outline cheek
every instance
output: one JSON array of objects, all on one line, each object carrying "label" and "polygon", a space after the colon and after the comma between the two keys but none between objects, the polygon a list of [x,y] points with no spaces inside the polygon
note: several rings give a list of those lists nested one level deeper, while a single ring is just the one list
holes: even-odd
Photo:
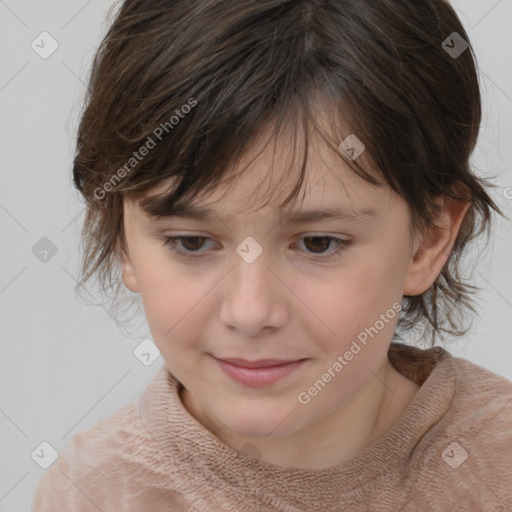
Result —
[{"label": "cheek", "polygon": [[369,257],[365,259],[359,258],[357,262],[334,270],[330,280],[321,284],[305,281],[297,293],[310,308],[307,312],[309,337],[315,340],[325,358],[326,368],[330,367],[336,360],[338,356],[342,356],[343,373],[344,377],[336,380],[344,381],[346,385],[355,387],[370,375],[362,375],[362,370],[376,369],[386,353],[396,328],[402,300],[401,286],[402,270],[399,265],[390,264],[397,257],[392,255],[386,258]]},{"label": "cheek", "polygon": [[199,274],[194,268],[174,262],[159,250],[145,255],[143,264],[139,266],[140,284],[140,292],[148,325],[153,339],[168,364],[187,361],[191,364],[200,351],[200,343],[203,338],[202,332],[208,329],[208,324],[215,316],[215,308],[219,303],[212,300],[212,287],[218,280],[209,275]]},{"label": "cheek", "polygon": [[148,250],[139,261],[140,263],[137,269],[139,288],[148,324],[155,342],[160,347],[165,339],[174,336],[174,332],[179,328],[198,299],[197,295],[198,291],[192,280],[165,256],[165,252],[159,248],[152,250]]},{"label": "cheek", "polygon": [[402,291],[403,271],[398,264],[391,263],[384,258],[361,258],[343,267],[336,268],[330,273],[329,278],[321,281],[313,278],[303,281],[296,289],[298,295],[314,314],[316,323],[327,335],[330,331],[332,337],[352,335],[373,324],[396,302],[401,303]]},{"label": "cheek", "polygon": [[379,371],[387,355],[388,348],[396,328],[401,306],[401,295],[394,284],[397,276],[390,276],[389,270],[384,264],[371,267],[362,264],[351,268],[350,278],[341,275],[323,288],[325,293],[316,295],[319,314],[322,324],[315,318],[309,324],[309,336],[320,350],[317,354],[320,359],[303,383],[301,393],[297,398],[300,404],[315,404],[311,410],[307,409],[306,413],[314,416],[317,412],[328,413],[359,390]]}]

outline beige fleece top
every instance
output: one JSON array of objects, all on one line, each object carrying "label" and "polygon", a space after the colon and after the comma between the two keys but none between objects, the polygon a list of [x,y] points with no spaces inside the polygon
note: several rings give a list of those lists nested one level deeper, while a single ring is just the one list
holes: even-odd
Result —
[{"label": "beige fleece top", "polygon": [[[423,351],[412,347],[407,349],[409,363],[417,360],[418,354],[427,352],[433,362],[423,378],[418,377],[425,368],[401,373],[416,380],[421,387],[403,414],[387,433],[350,461],[322,469],[283,468],[254,459],[229,447],[194,419],[183,406],[179,396],[180,385],[164,365],[139,399],[89,429],[74,435],[61,455],[46,471],[39,483],[31,507],[31,512],[265,512],[314,512],[368,511],[389,512],[446,511],[511,512],[512,506],[512,383],[505,379],[466,360],[454,357],[440,347]],[[392,361],[399,371],[401,364]]]}]

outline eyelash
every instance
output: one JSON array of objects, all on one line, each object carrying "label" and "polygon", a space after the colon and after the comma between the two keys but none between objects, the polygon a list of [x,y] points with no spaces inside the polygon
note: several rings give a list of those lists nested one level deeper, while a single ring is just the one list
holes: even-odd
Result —
[{"label": "eyelash", "polygon": [[[176,245],[178,240],[198,238],[207,240],[211,240],[207,237],[201,236],[194,236],[191,235],[187,236],[178,236],[174,237],[164,236],[162,239],[164,245],[173,253],[178,255],[181,259],[188,260],[203,258],[203,253],[199,253],[196,256],[197,251],[184,251],[177,249]],[[324,238],[330,240],[335,241],[337,245],[335,249],[326,256],[321,256],[315,259],[326,260],[331,258],[342,252],[347,247],[351,244],[351,241],[337,238],[330,236],[316,235],[314,236],[303,237],[302,239],[315,238]],[[309,253],[314,255],[316,253]]]}]

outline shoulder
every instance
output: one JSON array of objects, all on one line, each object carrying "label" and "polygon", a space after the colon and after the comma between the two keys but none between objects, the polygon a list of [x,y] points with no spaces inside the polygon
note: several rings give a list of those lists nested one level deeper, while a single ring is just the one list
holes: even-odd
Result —
[{"label": "shoulder", "polygon": [[505,378],[464,358],[456,357],[446,352],[447,359],[451,361],[458,380],[466,386],[479,390],[484,393],[499,394],[507,394],[512,397],[512,382]]},{"label": "shoulder", "polygon": [[[38,484],[31,505],[31,512],[79,512],[103,510],[137,510],[130,507],[136,494],[144,495],[147,503],[153,499],[161,504],[162,490],[145,488],[146,482],[155,482],[157,486],[169,463],[151,434],[145,427],[138,413],[138,399],[92,427],[73,436],[56,461],[48,468]],[[137,490],[133,487],[137,482]]]},{"label": "shoulder", "polygon": [[494,449],[490,452],[497,458],[498,454],[496,450],[501,444],[503,449],[507,448],[509,455],[512,448],[512,389],[512,382],[503,377],[464,359],[450,356],[455,382],[455,394],[451,409],[449,413],[446,432],[451,435],[458,434],[479,442],[483,448],[489,441]]},{"label": "shoulder", "polygon": [[[466,506],[468,510],[475,510],[485,502],[488,511],[512,510],[512,497],[510,486],[512,479],[512,382],[467,360],[446,353],[438,363],[443,366],[439,373],[447,379],[446,385],[454,387],[453,397],[442,419],[425,434],[418,448],[417,464],[430,469],[422,473],[429,478],[424,494],[425,505],[432,504],[432,491],[443,498],[444,506]],[[421,492],[415,500],[415,506],[421,502]]]}]

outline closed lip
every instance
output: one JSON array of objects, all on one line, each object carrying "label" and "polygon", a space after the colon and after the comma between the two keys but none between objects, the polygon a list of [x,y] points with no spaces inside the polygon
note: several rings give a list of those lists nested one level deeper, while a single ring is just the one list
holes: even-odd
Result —
[{"label": "closed lip", "polygon": [[249,361],[244,359],[236,358],[215,358],[217,359],[231,364],[237,366],[244,368],[266,368],[276,366],[282,366],[288,364],[295,363],[305,359],[284,360],[276,359],[263,359],[255,361]]}]

